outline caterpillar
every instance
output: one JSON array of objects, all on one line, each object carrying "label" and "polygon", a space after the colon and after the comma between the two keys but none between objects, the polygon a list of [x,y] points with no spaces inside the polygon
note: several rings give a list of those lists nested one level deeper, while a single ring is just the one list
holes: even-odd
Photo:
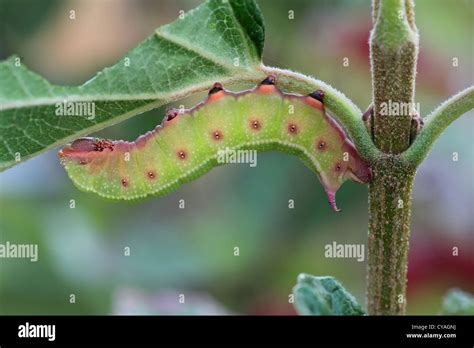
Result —
[{"label": "caterpillar", "polygon": [[220,163],[217,156],[224,150],[248,150],[263,151],[276,150],[296,155],[317,175],[325,190],[331,209],[339,211],[336,204],[336,192],[345,180],[350,179],[359,183],[368,183],[371,179],[371,169],[362,159],[340,125],[324,109],[324,91],[318,90],[305,96],[282,92],[276,85],[276,76],[269,76],[253,89],[235,93],[227,90],[219,83],[215,83],[204,101],[189,109],[184,110],[172,109],[167,112],[161,124],[132,142],[93,138],[79,138],[59,151],[59,156],[70,178],[79,189],[93,192],[104,198],[112,200],[139,200],[151,196],[157,197],[165,195],[187,182],[194,180]]}]

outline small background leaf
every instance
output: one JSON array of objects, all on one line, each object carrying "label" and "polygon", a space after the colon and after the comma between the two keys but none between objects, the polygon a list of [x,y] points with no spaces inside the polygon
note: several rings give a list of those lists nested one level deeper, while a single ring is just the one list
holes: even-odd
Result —
[{"label": "small background leaf", "polygon": [[317,277],[305,274],[300,274],[296,285],[293,290],[295,298],[294,304],[298,313],[302,315],[364,315],[365,313],[354,297],[334,278],[329,276],[321,277]]},{"label": "small background leaf", "polygon": [[[82,86],[76,87],[66,87],[53,85],[38,75],[27,69],[15,55],[0,64],[0,171],[19,163],[15,158],[19,154],[22,161],[53,147],[99,130],[143,112],[181,98],[193,92],[205,89],[217,81],[223,82],[259,76],[255,69],[260,66],[264,40],[264,30],[262,16],[254,0],[209,0],[180,19],[159,29],[112,67],[106,68]],[[56,104],[66,102],[94,102],[96,115],[92,120],[82,116],[56,116]]]},{"label": "small background leaf", "polygon": [[443,301],[442,310],[442,314],[451,315],[474,315],[474,297],[473,295],[458,289],[451,289],[445,296]]}]

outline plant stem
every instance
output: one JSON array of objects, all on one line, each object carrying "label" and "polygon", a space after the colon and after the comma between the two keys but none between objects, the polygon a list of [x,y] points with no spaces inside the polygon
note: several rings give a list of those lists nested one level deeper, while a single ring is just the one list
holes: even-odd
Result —
[{"label": "plant stem", "polygon": [[[398,156],[409,147],[412,118],[410,114],[411,107],[402,112],[401,105],[413,105],[417,57],[418,53],[418,36],[414,21],[413,4],[411,0],[374,0],[373,5],[374,26],[370,40],[374,114],[372,120],[373,137],[375,144],[385,155],[377,161],[372,162],[373,180],[369,186],[369,214],[368,275],[367,295],[368,313],[372,315],[391,314],[404,314],[406,305],[405,297],[408,247],[410,228],[411,196],[415,170]],[[398,113],[392,112],[389,105],[399,106]],[[383,111],[388,110],[388,114]]]},{"label": "plant stem", "polygon": [[[405,0],[383,0],[374,4],[378,11],[370,39],[374,111],[373,126],[374,132],[373,136],[375,144],[382,152],[395,154],[400,153],[407,149],[410,144],[411,118],[409,112],[413,112],[416,68],[416,64],[418,53],[418,33],[409,22],[407,13],[413,11],[405,9]],[[392,111],[390,105],[399,108]],[[408,5],[412,2],[407,0]]]},{"label": "plant stem", "polygon": [[408,166],[397,156],[390,155],[373,165],[374,179],[370,184],[369,195],[369,233],[368,248],[369,252],[368,263],[368,287],[367,291],[368,301],[368,312],[373,315],[384,314],[404,314],[406,303],[405,299],[408,249],[409,243],[412,186],[415,174],[415,170]]}]

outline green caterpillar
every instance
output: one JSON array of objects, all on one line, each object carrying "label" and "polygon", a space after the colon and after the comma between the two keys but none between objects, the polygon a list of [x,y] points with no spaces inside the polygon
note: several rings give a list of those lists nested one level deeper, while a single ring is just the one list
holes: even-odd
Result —
[{"label": "green caterpillar", "polygon": [[371,170],[361,158],[341,127],[324,109],[324,93],[319,90],[306,96],[283,93],[275,85],[276,77],[270,76],[252,90],[235,93],[223,89],[219,82],[214,85],[205,101],[188,110],[169,110],[161,125],[141,136],[135,142],[115,141],[92,138],[81,138],[65,146],[58,154],[69,176],[79,189],[94,192],[105,198],[113,200],[136,200],[151,196],[162,196],[195,179],[222,162],[218,160],[223,151],[254,150],[259,151],[278,150],[298,156],[319,178],[323,185],[333,210],[340,211],[336,206],[335,193],[345,180],[350,179],[360,183],[368,183],[371,178]]}]

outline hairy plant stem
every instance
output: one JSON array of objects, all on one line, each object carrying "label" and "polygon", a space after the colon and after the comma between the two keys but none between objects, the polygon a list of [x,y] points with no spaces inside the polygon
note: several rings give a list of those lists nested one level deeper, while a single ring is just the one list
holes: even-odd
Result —
[{"label": "hairy plant stem", "polygon": [[401,113],[393,113],[387,105],[413,105],[415,84],[416,66],[418,51],[418,36],[414,21],[413,4],[411,0],[373,0],[373,15],[374,25],[370,40],[374,112],[372,120],[372,135],[376,147],[385,154],[379,160],[372,162],[373,180],[369,186],[369,221],[367,305],[370,315],[404,314],[406,305],[405,297],[408,247],[409,243],[412,186],[416,170],[398,155],[410,147],[410,138],[412,118],[410,114],[412,107]]},{"label": "hairy plant stem", "polygon": [[406,303],[405,299],[408,249],[409,244],[412,185],[414,180],[415,170],[400,159],[399,155],[388,155],[372,165],[374,177],[369,188],[369,231],[368,248],[369,252],[368,265],[368,286],[367,293],[368,301],[367,305],[369,314],[404,314]]}]

